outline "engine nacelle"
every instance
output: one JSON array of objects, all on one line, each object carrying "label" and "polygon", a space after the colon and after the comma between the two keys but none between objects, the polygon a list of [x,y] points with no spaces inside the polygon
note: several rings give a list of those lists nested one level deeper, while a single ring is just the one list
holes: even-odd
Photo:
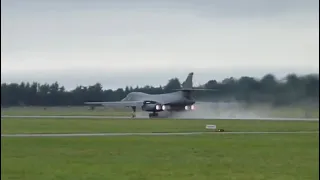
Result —
[{"label": "engine nacelle", "polygon": [[156,108],[156,104],[145,104],[142,106],[142,110],[147,111],[154,111]]},{"label": "engine nacelle", "polygon": [[147,111],[155,111],[155,112],[159,111],[163,111],[167,109],[168,109],[168,107],[164,105],[159,104],[152,102],[147,102],[142,106],[142,110]]}]

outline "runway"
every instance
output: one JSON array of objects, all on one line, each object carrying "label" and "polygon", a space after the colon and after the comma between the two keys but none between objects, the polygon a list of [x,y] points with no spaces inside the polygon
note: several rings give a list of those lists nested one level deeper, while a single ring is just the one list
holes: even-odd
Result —
[{"label": "runway", "polygon": [[26,118],[24,119],[33,118],[37,118],[46,119],[44,118],[53,119],[51,118],[60,119],[127,119],[131,117],[121,116],[72,116],[56,115],[50,116],[52,115],[42,116],[37,115],[25,116],[18,116],[2,115],[1,118]]},{"label": "runway", "polygon": [[[60,115],[50,116],[18,116],[2,115],[1,118],[14,118],[33,119],[37,118],[46,119],[72,119],[133,119],[131,120],[140,119],[150,119],[147,117],[140,117],[134,118],[123,116],[64,116]],[[319,121],[319,118],[275,118],[277,117],[269,118],[246,118],[228,117],[224,117],[204,118],[199,118],[192,117],[188,118],[181,118],[177,119],[175,118],[171,118],[169,119],[184,120],[193,120],[198,119],[217,120],[261,120],[286,121]],[[158,119],[166,119],[164,118],[153,118],[149,120]]]},{"label": "runway", "polygon": [[50,134],[1,134],[1,137],[85,137],[104,136],[164,136],[185,135],[191,135],[212,134],[302,134],[319,133],[319,131],[298,131],[294,132],[191,132],[171,133],[80,133]]}]

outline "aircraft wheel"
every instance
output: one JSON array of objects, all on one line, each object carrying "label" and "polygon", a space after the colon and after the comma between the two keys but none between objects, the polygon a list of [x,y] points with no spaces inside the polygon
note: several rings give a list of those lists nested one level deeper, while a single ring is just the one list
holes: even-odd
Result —
[{"label": "aircraft wheel", "polygon": [[149,113],[149,118],[154,118],[158,116],[158,113]]}]

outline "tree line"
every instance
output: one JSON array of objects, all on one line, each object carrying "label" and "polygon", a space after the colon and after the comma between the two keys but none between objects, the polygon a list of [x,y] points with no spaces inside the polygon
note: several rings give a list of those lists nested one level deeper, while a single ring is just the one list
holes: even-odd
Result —
[{"label": "tree line", "polygon": [[[280,80],[271,74],[267,74],[261,79],[245,76],[237,79],[232,77],[225,79],[221,81],[211,80],[197,88],[201,88],[216,89],[212,92],[207,91],[195,92],[194,96],[196,100],[216,102],[227,101],[235,101],[249,103],[267,103],[275,105],[287,105],[295,103],[305,103],[318,105],[319,101],[319,74],[312,74],[300,76],[293,74],[288,74],[285,78]],[[48,106],[83,105],[87,101],[118,101],[125,97],[128,93],[135,91],[153,94],[167,93],[177,89],[181,88],[181,83],[178,78],[171,78],[165,86],[153,87],[152,86],[119,88],[116,90],[104,89],[100,83],[88,86],[79,86],[72,90],[68,91],[61,85],[57,82],[50,84],[41,84],[36,82],[6,83],[1,84],[1,107],[16,106]]]}]

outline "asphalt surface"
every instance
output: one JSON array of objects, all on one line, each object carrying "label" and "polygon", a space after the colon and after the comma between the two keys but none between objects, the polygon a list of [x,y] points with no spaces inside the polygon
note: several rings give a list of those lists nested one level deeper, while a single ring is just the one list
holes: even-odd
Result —
[{"label": "asphalt surface", "polygon": [[[60,119],[127,119],[132,117],[122,116],[61,116],[57,115],[53,116],[16,116],[2,115],[1,118],[21,118],[28,119],[32,118],[33,119],[37,118],[46,119],[44,118],[53,119],[51,118]],[[283,120],[290,121],[319,121],[319,118],[238,118],[226,117],[224,118],[219,117],[215,118],[200,118],[202,119],[206,119],[225,120],[266,120],[285,121]],[[201,119],[199,118],[189,117],[191,118],[180,118],[178,119],[184,120],[188,120]],[[150,119],[147,117],[137,117],[136,119]],[[135,118],[132,118],[133,121]],[[158,119],[156,118],[151,118],[154,119]]]},{"label": "asphalt surface", "polygon": [[190,135],[211,134],[300,134],[315,133],[319,133],[319,131],[298,131],[296,132],[195,132],[175,133],[77,133],[71,134],[73,133],[67,134],[1,134],[1,137],[75,137],[104,136],[159,136],[186,135]]}]

